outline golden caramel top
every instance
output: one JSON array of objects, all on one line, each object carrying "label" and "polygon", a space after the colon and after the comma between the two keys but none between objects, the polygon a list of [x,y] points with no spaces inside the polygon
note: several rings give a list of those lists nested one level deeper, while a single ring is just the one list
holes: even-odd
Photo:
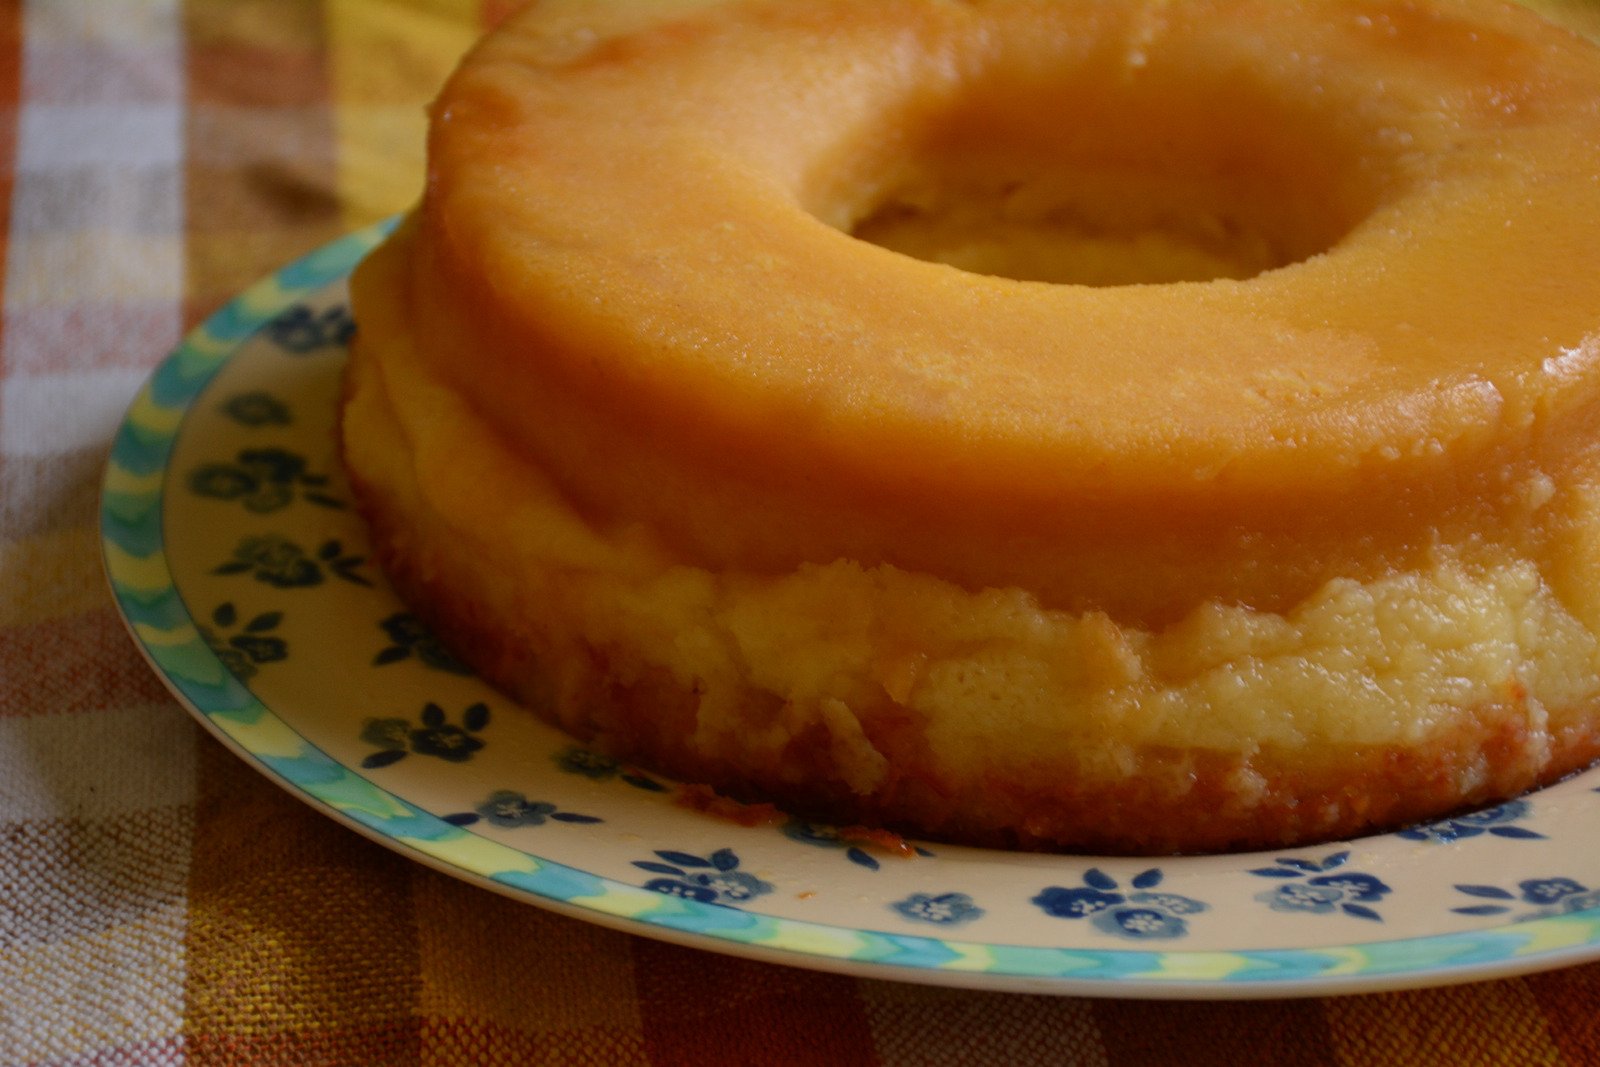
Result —
[{"label": "golden caramel top", "polygon": [[648,526],[695,561],[764,568],[843,557],[933,571],[972,586],[1022,585],[1052,602],[1160,615],[1200,595],[1267,603],[1357,564],[1370,572],[1478,528],[1541,538],[1552,522],[1525,514],[1529,484],[1585,462],[1595,432],[1600,310],[1600,51],[1523,11],[1493,2],[1194,0],[1174,4],[1060,0],[914,0],[538,4],[485,42],[451,82],[435,109],[426,200],[398,247],[409,259],[409,314],[422,349],[490,422],[594,516]]}]

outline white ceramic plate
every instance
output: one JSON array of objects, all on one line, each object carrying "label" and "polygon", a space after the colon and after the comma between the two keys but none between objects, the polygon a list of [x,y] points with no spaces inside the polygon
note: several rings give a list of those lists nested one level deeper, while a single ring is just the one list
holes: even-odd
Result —
[{"label": "white ceramic plate", "polygon": [[1600,773],[1590,772],[1512,804],[1404,833],[1280,853],[1144,860],[1019,854],[929,844],[908,856],[794,821],[749,826],[689,807],[673,782],[586,752],[462,670],[407,613],[374,567],[338,467],[331,422],[350,324],[344,276],[384,231],[380,226],[346,238],[275,274],[213,317],[161,366],[132,406],[106,471],[101,519],[107,570],[128,626],[152,664],[198,719],[250,763],[316,807],[430,866],[528,901],[632,932],[731,953],[843,972],[985,988],[1139,997],[1257,997],[1323,994],[1448,983],[1555,967],[1600,956],[1600,849],[1595,848]]}]

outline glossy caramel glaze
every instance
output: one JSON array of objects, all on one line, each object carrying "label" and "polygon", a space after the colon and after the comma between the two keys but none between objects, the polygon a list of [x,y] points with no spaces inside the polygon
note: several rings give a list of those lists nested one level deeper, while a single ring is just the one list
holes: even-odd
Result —
[{"label": "glossy caramel glaze", "polygon": [[[770,571],[842,557],[933,572],[970,587],[1021,586],[1055,606],[1102,609],[1131,620],[1171,619],[1208,596],[1281,609],[1333,576],[1370,576],[1414,562],[1424,546],[1491,536],[1535,553],[1562,517],[1526,515],[1527,487],[1569,468],[1596,438],[1595,365],[1600,349],[1600,69],[1593,48],[1517,9],[1484,3],[1225,0],[1166,5],[1039,1],[823,3],[542,4],[476,51],[438,103],[413,270],[412,325],[433,363],[597,522],[643,521],[697,562]],[[886,251],[846,232],[881,206],[927,184],[979,199],[984,181],[1018,185],[1103,229],[1228,227],[1265,235],[1289,263],[1242,280],[1090,287],[984,276]]]},{"label": "glossy caramel glaze", "polygon": [[356,275],[359,324],[345,414],[345,455],[389,569],[470,662],[546,716],[612,750],[727,788],[760,791],[828,816],[989,843],[1143,851],[1279,844],[1359,831],[1512,794],[1600,755],[1600,271],[1600,53],[1521,10],[1485,0],[1199,0],[1178,4],[1035,0],[668,0],[610,3],[539,3],[473,52],[435,107],[427,193],[416,215]]}]

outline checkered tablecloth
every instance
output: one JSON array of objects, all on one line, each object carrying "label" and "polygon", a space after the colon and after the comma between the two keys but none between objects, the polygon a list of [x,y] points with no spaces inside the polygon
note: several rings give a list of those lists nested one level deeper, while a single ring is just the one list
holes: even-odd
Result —
[{"label": "checkered tablecloth", "polygon": [[[383,850],[306,808],[202,735],[142,663],[118,622],[100,574],[94,497],[112,433],[137,385],[187,328],[254,279],[349,229],[407,206],[418,188],[424,104],[465,46],[512,3],[434,0],[0,0],[0,681],[0,1063],[57,1064],[1012,1064],[1600,1064],[1600,965],[1444,990],[1272,1003],[1142,1003],[943,990],[759,965],[610,932],[462,885]],[[1595,28],[1600,17],[1584,0],[1550,0]]]}]

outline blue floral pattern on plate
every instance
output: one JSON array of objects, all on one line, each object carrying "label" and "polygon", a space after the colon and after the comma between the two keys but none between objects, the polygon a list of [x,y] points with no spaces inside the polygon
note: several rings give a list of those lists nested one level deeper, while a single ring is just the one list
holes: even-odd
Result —
[{"label": "blue floral pattern on plate", "polygon": [[477,735],[489,724],[490,712],[486,703],[476,702],[463,711],[460,725],[450,723],[444,710],[439,704],[429,701],[422,709],[416,726],[408,719],[395,717],[367,719],[362,725],[361,740],[380,749],[364,758],[361,765],[368,770],[391,766],[411,753],[431,756],[453,763],[466,762],[484,747],[485,742]]},{"label": "blue floral pattern on plate", "polygon": [[958,892],[931,894],[918,892],[891,904],[891,908],[905,918],[919,922],[941,925],[957,925],[970,922],[983,916],[984,910],[976,905],[967,894]]},{"label": "blue floral pattern on plate", "polygon": [[493,825],[504,829],[543,825],[548,821],[577,824],[591,824],[603,822],[601,817],[559,810],[555,804],[543,801],[530,801],[523,792],[506,789],[493,791],[473,811],[444,815],[445,821],[457,826],[469,826],[484,820]]},{"label": "blue floral pattern on plate", "polygon": [[1591,888],[1574,878],[1558,876],[1521,880],[1514,891],[1492,885],[1474,884],[1457,884],[1454,888],[1464,894],[1479,899],[1503,902],[1460,906],[1450,909],[1458,914],[1478,917],[1504,915],[1514,912],[1512,902],[1533,905],[1532,910],[1525,910],[1512,916],[1513,921],[1520,922],[1600,908],[1600,888]]},{"label": "blue floral pattern on plate", "polygon": [[456,658],[421,620],[409,612],[396,612],[379,621],[379,627],[391,642],[373,657],[373,666],[381,666],[414,658],[427,667],[459,675],[472,675],[472,670]]},{"label": "blue floral pattern on plate", "polygon": [[634,788],[649,792],[664,793],[671,791],[668,786],[648,775],[634,769],[626,768],[617,760],[578,745],[565,746],[552,759],[558,769],[566,773],[597,781],[617,780]]},{"label": "blue floral pattern on plate", "polygon": [[210,615],[211,625],[198,626],[199,635],[232,675],[242,681],[252,678],[260,665],[282,661],[288,658],[288,646],[284,640],[271,634],[282,623],[283,613],[275,611],[259,613],[247,620],[242,620],[234,603],[230,601],[218,605]]},{"label": "blue floral pattern on plate", "polygon": [[1153,891],[1165,880],[1161,868],[1151,868],[1133,875],[1127,888],[1099,868],[1091,868],[1083,873],[1083,885],[1075,887],[1048,886],[1033,897],[1031,902],[1052,918],[1088,919],[1096,929],[1125,938],[1141,940],[1182,938],[1188,934],[1188,917],[1207,911],[1209,906],[1202,901],[1173,893]]},{"label": "blue floral pattern on plate", "polygon": [[633,865],[645,871],[667,876],[650,880],[642,887],[651,891],[707,903],[740,904],[773,891],[773,886],[749,873],[739,870],[740,860],[732,849],[722,848],[704,857],[688,853],[669,850],[655,851],[659,861],[635,861]]},{"label": "blue floral pattern on plate", "polygon": [[1329,854],[1320,861],[1289,857],[1278,857],[1274,866],[1252,869],[1249,873],[1258,877],[1282,880],[1283,884],[1255,895],[1255,899],[1267,904],[1275,911],[1327,914],[1337,912],[1369,921],[1382,922],[1382,916],[1370,905],[1379,902],[1392,891],[1391,887],[1373,875],[1342,869],[1352,855],[1348,850]]},{"label": "blue floral pattern on plate", "polygon": [[337,304],[319,311],[305,304],[296,304],[285,310],[267,325],[267,335],[282,349],[296,355],[305,355],[326,348],[345,345],[354,334],[355,325],[347,305]]},{"label": "blue floral pattern on plate", "polygon": [[371,582],[355,570],[366,562],[366,556],[346,553],[339,540],[327,540],[311,555],[292,541],[275,533],[245,537],[236,546],[229,559],[211,570],[212,575],[250,574],[256,580],[280,589],[320,586],[328,574],[357,585],[370,586]]},{"label": "blue floral pattern on plate", "polygon": [[188,479],[189,488],[198,495],[222,501],[239,502],[249,511],[261,513],[274,512],[287,507],[299,498],[323,507],[339,509],[345,506],[344,501],[327,493],[330,476],[310,472],[304,456],[279,448],[250,448],[240,450],[232,462],[210,462],[194,469]]},{"label": "blue floral pattern on plate", "polygon": [[[781,825],[781,832],[791,840],[826,849],[841,850],[848,861],[867,870],[876,871],[882,869],[882,863],[865,847],[871,843],[836,826],[790,818]],[[903,841],[896,850],[904,857],[917,856],[930,857],[935,854],[923,846]]]},{"label": "blue floral pattern on plate", "polygon": [[1515,840],[1545,840],[1545,835],[1524,826],[1513,825],[1528,818],[1532,812],[1531,804],[1526,799],[1517,799],[1486,809],[1427,824],[1415,826],[1398,832],[1397,836],[1410,840],[1450,843],[1486,834],[1496,837]]},{"label": "blue floral pattern on plate", "polygon": [[254,390],[231,397],[222,407],[222,412],[230,418],[244,426],[255,427],[266,427],[270,426],[285,427],[292,424],[291,411],[287,404],[266,391]]}]

